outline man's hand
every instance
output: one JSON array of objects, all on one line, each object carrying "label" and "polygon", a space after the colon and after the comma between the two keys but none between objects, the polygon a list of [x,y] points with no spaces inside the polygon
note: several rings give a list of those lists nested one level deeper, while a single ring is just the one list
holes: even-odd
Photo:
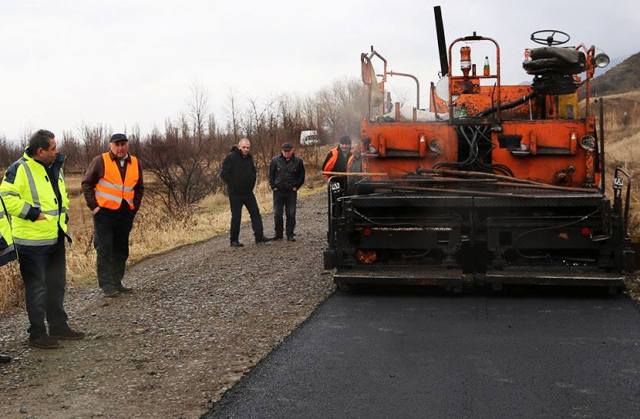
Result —
[{"label": "man's hand", "polygon": [[100,211],[101,207],[97,206],[99,207],[94,208],[92,211],[92,212],[94,215],[98,213]]},{"label": "man's hand", "polygon": [[35,221],[47,220],[46,219],[45,217],[44,214],[40,213],[36,219]]},{"label": "man's hand", "polygon": [[293,187],[293,190],[294,192],[297,191],[297,188]]}]

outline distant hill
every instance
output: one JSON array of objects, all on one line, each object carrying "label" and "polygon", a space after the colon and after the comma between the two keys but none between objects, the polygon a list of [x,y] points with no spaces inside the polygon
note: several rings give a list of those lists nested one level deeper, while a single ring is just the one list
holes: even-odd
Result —
[{"label": "distant hill", "polygon": [[610,63],[608,67],[604,68],[596,68],[594,73],[594,77],[598,77],[602,75],[616,66],[624,61],[624,60],[629,57],[626,56],[622,57],[610,57]]},{"label": "distant hill", "polygon": [[591,84],[592,96],[604,96],[613,94],[629,92],[640,89],[640,52],[629,57],[619,64],[614,66],[608,71],[592,80]]}]

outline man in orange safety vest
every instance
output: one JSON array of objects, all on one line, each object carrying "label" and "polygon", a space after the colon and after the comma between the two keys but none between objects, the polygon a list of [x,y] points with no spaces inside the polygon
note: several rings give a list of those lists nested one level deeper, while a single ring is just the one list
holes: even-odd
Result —
[{"label": "man in orange safety vest", "polygon": [[131,292],[131,288],[124,287],[122,283],[129,251],[129,237],[135,215],[140,207],[144,191],[142,172],[139,161],[136,157],[129,154],[129,144],[126,135],[117,133],[111,136],[108,151],[95,157],[90,164],[82,182],[82,189],[86,202],[94,216],[94,243],[97,253],[97,269],[98,283],[105,297],[115,297],[122,293]]},{"label": "man in orange safety vest", "polygon": [[[351,156],[351,140],[349,136],[344,136],[340,138],[339,145],[331,149],[328,153],[324,161],[322,168],[323,172],[331,172],[342,173],[347,172],[347,164]],[[346,186],[346,176],[336,176],[335,180],[339,182],[343,190]],[[325,178],[329,179],[333,175],[324,174]]]}]

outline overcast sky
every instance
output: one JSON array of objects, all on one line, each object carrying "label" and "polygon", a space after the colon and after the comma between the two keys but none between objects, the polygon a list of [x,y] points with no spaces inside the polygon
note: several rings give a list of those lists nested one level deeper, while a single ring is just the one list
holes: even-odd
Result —
[{"label": "overcast sky", "polygon": [[[117,132],[139,124],[143,134],[186,109],[193,83],[201,84],[209,95],[210,109],[220,121],[227,117],[226,106],[230,90],[242,101],[248,97],[265,100],[281,93],[305,95],[344,77],[359,77],[359,55],[373,44],[389,61],[391,70],[416,74],[425,85],[436,79],[439,68],[433,11],[433,5],[442,5],[447,43],[473,32],[494,38],[501,46],[503,83],[519,83],[530,78],[520,69],[524,47],[530,47],[529,34],[535,30],[552,28],[569,32],[572,44],[581,42],[599,47],[613,58],[621,58],[640,51],[640,9],[633,1],[439,1],[374,1],[326,0],[315,2],[270,0],[265,2],[198,0],[92,0],[58,1],[0,0],[0,135],[15,140],[32,130],[46,127],[61,136],[63,130],[77,131],[82,124],[104,123]],[[411,91],[407,81],[394,81],[399,92]],[[473,61],[481,68],[483,58],[472,53]]]}]

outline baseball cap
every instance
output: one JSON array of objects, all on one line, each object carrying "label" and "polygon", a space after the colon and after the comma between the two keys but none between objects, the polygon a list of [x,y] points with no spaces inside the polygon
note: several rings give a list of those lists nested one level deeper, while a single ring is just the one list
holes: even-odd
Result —
[{"label": "baseball cap", "polygon": [[127,141],[128,141],[128,139],[125,134],[119,133],[115,133],[117,134],[113,134],[110,139],[110,142]]}]

